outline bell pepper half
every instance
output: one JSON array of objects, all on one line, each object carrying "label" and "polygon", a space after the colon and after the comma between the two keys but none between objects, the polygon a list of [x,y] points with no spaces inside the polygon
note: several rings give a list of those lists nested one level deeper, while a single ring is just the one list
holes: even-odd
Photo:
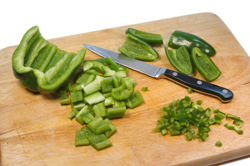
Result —
[{"label": "bell pepper half", "polygon": [[40,32],[38,26],[34,26],[27,31],[24,35],[20,43],[14,52],[12,58],[12,64],[13,72],[16,78],[20,79],[23,85],[28,89],[33,92],[39,92],[43,94],[49,94],[54,93],[65,83],[81,64],[85,56],[86,51],[84,48],[77,53],[70,53],[59,49],[54,45],[50,43],[42,37]]}]

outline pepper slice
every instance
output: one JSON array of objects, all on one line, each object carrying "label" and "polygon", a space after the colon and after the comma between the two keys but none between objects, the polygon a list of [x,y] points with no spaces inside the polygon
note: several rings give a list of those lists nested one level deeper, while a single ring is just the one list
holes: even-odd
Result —
[{"label": "pepper slice", "polygon": [[221,72],[213,62],[210,58],[209,56],[208,56],[197,47],[195,47],[192,49],[191,58],[195,66],[201,75],[208,81],[213,81],[218,78],[221,74]]},{"label": "pepper slice", "polygon": [[176,30],[171,35],[168,45],[170,47],[176,49],[183,45],[185,45],[189,51],[190,53],[194,47],[198,47],[199,48],[210,57],[215,55],[216,53],[215,49],[209,44],[205,41],[199,37],[189,33]]},{"label": "pepper slice", "polygon": [[126,34],[130,33],[131,34],[137,37],[150,44],[154,46],[163,45],[163,40],[160,34],[150,33],[138,30],[132,28],[128,28],[126,31]]},{"label": "pepper slice", "polygon": [[118,48],[118,52],[119,51],[125,55],[139,60],[149,61],[153,61],[158,59],[159,57],[159,55],[153,47],[144,41],[134,36],[129,33],[126,35],[126,39],[122,46],[123,47]]},{"label": "pepper slice", "polygon": [[190,55],[186,47],[184,45],[176,49],[169,50],[168,47],[165,47],[165,51],[168,59],[169,61],[176,70],[182,73],[187,75],[192,76],[196,73],[195,72],[194,68],[192,64]]},{"label": "pepper slice", "polygon": [[65,51],[59,49],[54,45],[45,40],[40,34],[38,26],[34,26],[27,31],[24,35],[19,45],[14,52],[12,58],[12,64],[13,72],[16,78],[20,79],[23,85],[28,89],[33,92],[39,92],[43,94],[49,94],[54,93],[65,83],[81,64],[85,56],[86,51],[84,48],[77,53],[69,53]]}]

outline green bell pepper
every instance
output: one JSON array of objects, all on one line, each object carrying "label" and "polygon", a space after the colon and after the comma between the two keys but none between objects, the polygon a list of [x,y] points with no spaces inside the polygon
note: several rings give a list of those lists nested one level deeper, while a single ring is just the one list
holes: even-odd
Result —
[{"label": "green bell pepper", "polygon": [[195,72],[193,65],[191,61],[190,55],[188,51],[184,45],[176,49],[169,50],[168,47],[165,47],[165,51],[168,59],[169,61],[176,70],[182,73],[187,75],[192,76],[196,73]]},{"label": "green bell pepper", "polygon": [[134,36],[129,33],[126,35],[126,39],[122,46],[119,49],[118,47],[118,51],[119,51],[125,55],[139,60],[149,61],[153,61],[158,59],[159,57],[159,55],[153,47],[146,42]]},{"label": "green bell pepper", "polygon": [[190,53],[192,49],[192,48],[197,47],[199,48],[210,57],[215,55],[216,53],[215,49],[208,43],[199,37],[189,33],[176,30],[172,33],[169,41],[168,44],[169,47],[176,49],[183,45],[185,45],[189,51]]},{"label": "green bell pepper", "polygon": [[84,48],[77,53],[69,53],[65,51],[59,49],[54,45],[50,43],[42,37],[40,32],[38,26],[34,26],[27,31],[24,35],[19,45],[14,52],[12,58],[12,64],[13,72],[16,78],[20,79],[23,85],[28,89],[33,92],[39,92],[43,94],[49,94],[54,93],[65,83],[81,64],[85,56],[86,51]]},{"label": "green bell pepper", "polygon": [[218,78],[221,74],[221,72],[213,62],[210,58],[209,56],[208,56],[197,47],[194,47],[192,50],[191,57],[192,61],[199,72],[207,81],[213,81]]},{"label": "green bell pepper", "polygon": [[126,31],[126,34],[130,33],[131,34],[150,44],[154,46],[161,45],[163,45],[163,40],[160,34],[149,33],[147,32],[137,30],[132,28],[128,28]]}]

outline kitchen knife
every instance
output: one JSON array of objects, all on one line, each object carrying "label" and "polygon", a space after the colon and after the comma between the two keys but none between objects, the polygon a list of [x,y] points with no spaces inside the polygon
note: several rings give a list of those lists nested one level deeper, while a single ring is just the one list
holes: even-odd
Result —
[{"label": "kitchen knife", "polygon": [[137,60],[121,54],[96,46],[85,44],[83,44],[87,49],[105,58],[109,57],[119,64],[152,77],[155,78],[165,78],[188,88],[193,88],[195,91],[208,95],[218,98],[224,103],[229,102],[233,99],[233,94],[231,90],[206,82],[184,74],[161,67],[154,66],[150,64]]}]

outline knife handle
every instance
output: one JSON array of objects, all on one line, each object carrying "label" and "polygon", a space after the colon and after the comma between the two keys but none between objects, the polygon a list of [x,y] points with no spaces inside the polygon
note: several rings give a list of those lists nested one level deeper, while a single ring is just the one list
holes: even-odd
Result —
[{"label": "knife handle", "polygon": [[[167,69],[162,73],[165,77],[165,78],[170,79],[170,80],[189,88],[193,88],[194,90],[204,94],[212,96],[220,99],[223,103],[230,102],[233,98],[233,92],[230,90],[223,87],[218,86],[214,84],[209,83],[184,74],[174,71]],[[164,69],[166,68],[161,68]]]}]

